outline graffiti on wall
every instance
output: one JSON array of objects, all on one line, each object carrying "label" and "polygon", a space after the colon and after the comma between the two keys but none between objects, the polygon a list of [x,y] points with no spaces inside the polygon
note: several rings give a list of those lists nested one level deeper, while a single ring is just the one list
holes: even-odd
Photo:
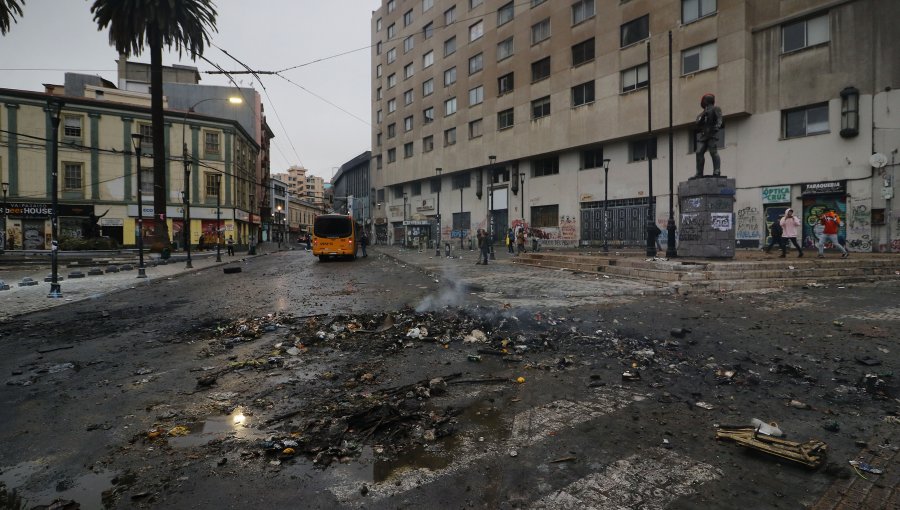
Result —
[{"label": "graffiti on wall", "polygon": [[[847,207],[845,195],[808,195],[803,198],[802,222],[803,238],[802,243],[805,248],[815,248],[818,242],[818,236],[821,231],[822,227],[819,222],[819,217],[828,210],[834,210],[842,219],[846,220],[847,216]],[[847,222],[843,220],[838,233],[839,238],[846,239],[846,230]],[[826,249],[830,246],[826,244]]]},{"label": "graffiti on wall", "polygon": [[701,239],[701,234],[705,216],[699,213],[682,213],[681,215],[679,239],[682,241],[696,241]]},{"label": "graffiti on wall", "polygon": [[542,246],[571,246],[577,243],[577,224],[574,217],[568,216],[561,216],[557,227],[540,227],[531,229],[531,235],[539,239]]},{"label": "graffiti on wall", "polygon": [[761,237],[761,216],[759,210],[754,207],[743,207],[737,211],[736,215],[737,219],[736,234],[736,240],[759,240]]}]

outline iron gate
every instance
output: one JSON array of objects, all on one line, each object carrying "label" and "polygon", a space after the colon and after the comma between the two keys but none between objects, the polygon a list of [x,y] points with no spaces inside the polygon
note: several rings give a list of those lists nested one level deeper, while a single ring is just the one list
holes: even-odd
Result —
[{"label": "iron gate", "polygon": [[[607,203],[607,209],[608,219],[607,228],[608,244],[615,246],[641,246],[646,244],[646,222],[649,200],[645,198],[631,199],[612,200]],[[596,246],[602,245],[604,239],[603,202],[583,202],[581,212],[581,244]]]}]

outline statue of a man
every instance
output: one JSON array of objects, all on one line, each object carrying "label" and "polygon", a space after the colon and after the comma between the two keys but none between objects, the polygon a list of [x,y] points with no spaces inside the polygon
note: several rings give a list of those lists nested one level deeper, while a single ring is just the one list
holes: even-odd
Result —
[{"label": "statue of a man", "polygon": [[713,164],[713,176],[719,176],[721,163],[717,148],[718,138],[718,133],[722,126],[722,111],[715,103],[715,95],[707,93],[701,98],[701,106],[703,110],[698,116],[696,122],[696,178],[704,176],[705,153],[709,151]]},{"label": "statue of a man", "polygon": [[88,219],[84,221],[83,228],[83,238],[89,239],[90,238],[95,238],[99,236],[98,222],[109,212],[108,208],[102,215],[96,216],[92,211],[89,215]]}]

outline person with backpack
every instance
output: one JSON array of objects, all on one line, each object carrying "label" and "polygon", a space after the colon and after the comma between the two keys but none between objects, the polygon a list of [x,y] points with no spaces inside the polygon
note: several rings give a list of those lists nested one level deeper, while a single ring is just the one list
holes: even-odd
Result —
[{"label": "person with backpack", "polygon": [[[779,222],[782,229],[783,242],[785,246],[789,240],[798,251],[798,258],[803,257],[803,252],[801,246],[798,244],[797,237],[801,227],[801,222],[794,214],[793,209],[789,208]],[[786,257],[786,248],[782,253],[781,258]]]},{"label": "person with backpack", "polygon": [[777,243],[782,252],[781,258],[786,257],[786,247],[784,238],[782,237],[783,231],[780,222],[780,218],[776,218],[769,226],[769,232],[770,238],[767,246],[762,249],[767,253],[770,253],[773,246]]},{"label": "person with backpack", "polygon": [[818,249],[818,258],[824,258],[824,253],[825,243],[830,241],[834,247],[840,248],[842,254],[842,258],[846,258],[850,255],[847,250],[839,241],[838,233],[841,221],[838,215],[833,210],[829,210],[820,217],[819,222],[824,228],[819,240]]}]

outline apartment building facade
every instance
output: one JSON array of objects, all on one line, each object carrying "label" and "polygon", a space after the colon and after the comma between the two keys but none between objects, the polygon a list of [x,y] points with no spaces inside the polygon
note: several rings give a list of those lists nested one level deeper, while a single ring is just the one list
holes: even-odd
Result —
[{"label": "apartment building facade", "polygon": [[[478,228],[526,225],[547,245],[595,244],[606,235],[613,244],[645,244],[647,212],[664,231],[671,211],[678,224],[677,198],[669,194],[669,167],[673,170],[673,188],[696,173],[694,124],[703,94],[714,93],[726,119],[718,142],[723,174],[736,179],[734,225],[738,246],[756,247],[765,241],[766,224],[790,206],[803,214],[805,244],[815,243],[815,218],[826,208],[837,209],[845,220],[844,235],[852,251],[900,251],[900,208],[893,199],[900,129],[900,64],[894,55],[900,36],[888,21],[900,17],[900,4],[886,0],[537,0],[522,2],[497,0],[386,0],[372,16],[372,183],[382,207],[375,218],[390,225],[394,241],[406,239],[411,225],[435,239],[438,212],[441,217],[441,238],[467,239]],[[441,211],[408,211],[405,202],[434,197],[444,191]]]}]

